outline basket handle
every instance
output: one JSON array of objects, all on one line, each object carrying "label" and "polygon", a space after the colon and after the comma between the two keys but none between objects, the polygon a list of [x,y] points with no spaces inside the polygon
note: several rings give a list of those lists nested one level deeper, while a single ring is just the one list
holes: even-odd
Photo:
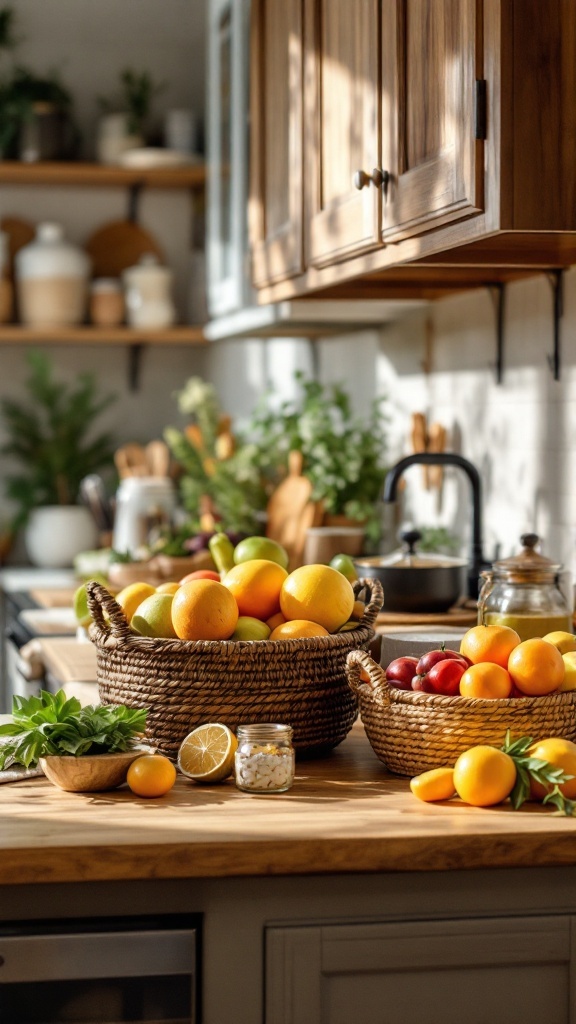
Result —
[{"label": "basket handle", "polygon": [[87,602],[89,611],[94,623],[96,638],[103,643],[110,635],[119,641],[127,641],[132,634],[128,623],[122,609],[107,589],[93,579],[86,584]]},{"label": "basket handle", "polygon": [[366,603],[363,615],[359,625],[372,627],[384,603],[384,596],[382,584],[377,578],[364,578],[358,580],[353,583],[354,597],[358,597],[362,590],[366,591]]},{"label": "basket handle", "polygon": [[[371,690],[372,695],[381,703],[387,706],[390,702],[390,690],[384,670],[373,659],[366,651],[357,649],[350,652],[347,656],[345,669],[350,689],[358,696],[360,688],[366,687]],[[364,678],[368,675],[368,681]]]}]

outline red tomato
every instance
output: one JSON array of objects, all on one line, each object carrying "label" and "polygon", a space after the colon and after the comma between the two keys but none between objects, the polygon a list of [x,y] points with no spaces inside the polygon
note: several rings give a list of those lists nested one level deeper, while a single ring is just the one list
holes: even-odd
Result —
[{"label": "red tomato", "polygon": [[220,582],[221,578],[218,572],[211,570],[196,570],[184,576],[179,582],[181,585],[190,581],[198,579],[208,579]]}]

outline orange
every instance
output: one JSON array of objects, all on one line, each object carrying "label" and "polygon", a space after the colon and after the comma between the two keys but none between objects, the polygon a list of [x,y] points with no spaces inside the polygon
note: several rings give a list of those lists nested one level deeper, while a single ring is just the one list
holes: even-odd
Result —
[{"label": "orange", "polygon": [[309,564],[295,569],[284,582],[280,596],[280,608],[287,619],[303,619],[319,623],[330,633],[338,631],[351,617],[355,602],[355,597],[352,585],[344,575],[332,567],[322,564]]},{"label": "orange", "polygon": [[157,593],[165,594],[174,595],[178,589],[180,585],[177,581],[168,581],[159,585],[156,589]]},{"label": "orange", "polygon": [[269,639],[276,640],[329,635],[327,630],[319,624],[312,621],[301,619],[294,619],[285,622],[277,626],[272,632]]},{"label": "orange", "polygon": [[234,631],[238,618],[238,607],[230,591],[219,582],[206,579],[196,579],[180,586],[172,601],[172,621],[177,637],[186,640],[223,640],[230,637]]},{"label": "orange", "polygon": [[460,653],[474,664],[481,662],[492,662],[506,669],[509,657],[512,651],[521,641],[519,634],[508,626],[494,625],[477,625],[466,632],[460,643]]},{"label": "orange", "polygon": [[508,670],[517,688],[524,694],[529,696],[549,694],[559,689],[563,683],[565,672],[565,665],[561,654],[555,646],[540,638],[531,638],[520,643],[511,653],[508,664]]},{"label": "orange", "polygon": [[284,616],[280,611],[266,620],[266,623],[272,631],[279,625],[287,621]]},{"label": "orange", "polygon": [[427,771],[416,777],[411,779],[410,784],[411,792],[422,801],[430,802],[447,800],[454,796],[455,792],[453,769],[448,767],[442,767]]},{"label": "orange", "polygon": [[182,584],[195,579],[211,579],[220,583],[221,578],[219,573],[213,570],[207,569],[203,570],[196,570],[185,575],[179,582]]},{"label": "orange", "polygon": [[496,664],[489,662],[482,662],[471,666],[465,671],[460,680],[459,688],[461,696],[470,698],[493,699],[501,699],[510,697],[512,690],[512,679],[507,670]]},{"label": "orange", "polygon": [[481,807],[490,806],[503,802],[510,794],[515,784],[517,775],[515,763],[509,755],[494,747],[486,745],[477,745],[462,753],[456,761],[453,774],[454,786],[459,797],[468,804]]},{"label": "orange", "polygon": [[174,785],[176,778],[176,769],[173,763],[165,756],[156,754],[157,755],[144,755],[133,761],[128,770],[127,777],[128,786],[136,795],[144,797],[159,797],[168,792]]},{"label": "orange", "polygon": [[[549,762],[553,766],[562,769],[565,774],[575,776],[571,780],[559,785],[559,789],[567,798],[572,799],[576,798],[576,743],[562,738],[553,737],[538,741],[531,745],[528,751],[530,756]],[[552,787],[551,785],[545,786],[531,779],[530,786],[531,799],[541,800]]]},{"label": "orange", "polygon": [[236,565],[227,572],[221,583],[233,596],[237,604],[240,615],[253,617],[265,621],[280,610],[279,598],[282,586],[288,575],[287,571],[276,562],[265,559],[252,559]]}]

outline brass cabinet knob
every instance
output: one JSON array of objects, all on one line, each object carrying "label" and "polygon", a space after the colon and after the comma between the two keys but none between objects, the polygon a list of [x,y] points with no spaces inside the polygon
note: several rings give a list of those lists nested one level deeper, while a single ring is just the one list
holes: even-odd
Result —
[{"label": "brass cabinet knob", "polygon": [[361,169],[357,170],[354,174],[353,180],[354,186],[357,190],[361,190],[371,184],[378,188],[387,187],[390,177],[389,172],[380,168],[374,168],[371,175]]}]

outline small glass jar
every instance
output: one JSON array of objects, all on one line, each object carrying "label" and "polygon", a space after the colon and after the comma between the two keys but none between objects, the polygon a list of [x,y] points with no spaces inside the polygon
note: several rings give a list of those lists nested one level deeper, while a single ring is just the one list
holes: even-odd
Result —
[{"label": "small glass jar", "polygon": [[539,539],[536,534],[528,534],[521,537],[522,549],[518,555],[495,563],[490,571],[481,573],[484,582],[479,596],[478,609],[478,623],[488,625],[495,624],[508,626],[516,630],[522,641],[535,637],[542,637],[553,631],[572,632],[572,603],[562,587],[563,574],[562,567],[536,552],[535,548]]},{"label": "small glass jar", "polygon": [[292,745],[292,727],[283,724],[266,723],[239,726],[237,730],[238,746],[235,756],[235,775],[237,788],[247,792],[264,793],[278,793],[287,791],[292,785],[294,780],[295,757]]},{"label": "small glass jar", "polygon": [[117,326],[121,324],[124,318],[124,295],[121,280],[113,278],[97,278],[92,281],[90,288],[90,302],[89,309],[91,322],[98,326]]}]

